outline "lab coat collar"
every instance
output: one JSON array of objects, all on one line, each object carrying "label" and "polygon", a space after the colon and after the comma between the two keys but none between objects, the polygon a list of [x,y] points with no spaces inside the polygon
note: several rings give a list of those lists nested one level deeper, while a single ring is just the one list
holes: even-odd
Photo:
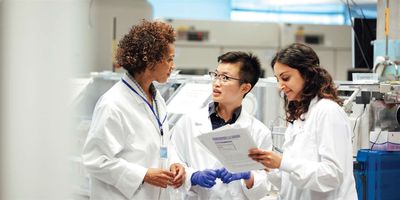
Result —
[{"label": "lab coat collar", "polygon": [[[218,114],[216,110],[216,109],[219,104],[218,102],[210,102],[208,106],[208,115],[211,121],[213,126],[213,128],[215,124],[212,123],[216,123],[214,120],[219,120],[217,121],[223,120]],[[228,124],[234,124],[237,120],[239,117],[241,113],[242,107],[242,105],[241,105],[235,109],[232,115],[231,119],[229,119],[229,121],[224,123],[225,125]],[[218,126],[223,124],[219,123]]]},{"label": "lab coat collar", "polygon": [[[309,107],[307,112],[302,114],[301,117],[301,119],[305,119],[306,120],[309,116],[311,111],[319,100],[318,96],[315,96],[310,102]],[[296,120],[299,121],[301,120]]]},{"label": "lab coat collar", "polygon": [[[208,105],[207,105],[200,110],[198,114],[197,112],[196,115],[194,122],[201,134],[206,133],[212,131],[212,126],[211,121],[209,117],[208,109]],[[240,127],[249,127],[251,124],[251,117],[243,108],[238,118],[235,123],[231,124],[231,126]]]},{"label": "lab coat collar", "polygon": [[[129,90],[129,92],[134,98],[138,104],[145,104],[145,102],[136,94],[132,91],[131,91],[129,87],[127,87],[121,80],[121,85],[122,83],[128,92]],[[132,78],[129,78],[127,74],[124,74],[122,77],[122,79],[126,81],[129,85],[137,91],[140,91],[140,90],[137,86],[131,79]],[[139,92],[140,95],[141,92]]]},{"label": "lab coat collar", "polygon": [[[320,99],[316,96],[310,101],[309,108],[307,112],[307,113],[302,114],[300,118],[303,119],[305,121],[298,119],[293,122],[293,127],[296,127],[296,130],[303,130],[305,123],[305,122],[308,118],[311,112],[315,106],[316,104],[319,100]],[[296,131],[292,133],[293,135],[293,136],[298,134],[302,132],[303,131]]]},{"label": "lab coat collar", "polygon": [[[155,99],[157,103],[158,109],[158,113],[161,123],[167,114],[166,106],[165,106],[163,98],[162,99],[161,95],[158,90],[154,89],[155,95]],[[132,91],[121,81],[121,84],[123,84],[129,92],[134,98],[138,104],[144,104],[144,105],[146,108],[148,116],[152,119],[154,125],[158,130],[158,123],[154,116],[152,112],[148,107],[145,101],[140,97]],[[132,87],[137,91],[141,91],[140,90],[137,85],[138,84],[135,84],[127,74],[124,74],[122,78],[124,80]],[[167,125],[167,122],[164,122],[163,126],[163,128],[166,123]]]},{"label": "lab coat collar", "polygon": [[206,106],[201,109],[196,114],[194,118],[195,120],[194,119],[195,126],[197,126],[200,133],[201,134],[206,133],[212,131],[212,125],[208,115],[208,106]]},{"label": "lab coat collar", "polygon": [[244,128],[245,127],[249,127],[251,124],[251,115],[248,113],[243,109],[242,110],[237,120],[233,125],[235,126]]},{"label": "lab coat collar", "polygon": [[[134,81],[129,74],[125,73],[122,78],[124,80],[134,89],[142,96],[143,96],[143,89],[138,87],[138,83],[135,83]],[[152,93],[152,94],[157,102],[158,103],[160,103],[162,97],[160,95],[158,91],[155,87],[153,83],[150,85],[150,89]],[[128,88],[130,94],[132,94],[135,98],[133,99],[136,99],[137,103],[141,104],[145,104],[146,102],[142,101],[144,100],[136,94],[127,87],[127,90]]]}]

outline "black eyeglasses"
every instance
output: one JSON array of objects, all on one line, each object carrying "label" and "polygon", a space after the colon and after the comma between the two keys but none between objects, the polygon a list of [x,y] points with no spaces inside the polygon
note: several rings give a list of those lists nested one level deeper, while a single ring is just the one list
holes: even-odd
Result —
[{"label": "black eyeglasses", "polygon": [[237,80],[241,82],[242,82],[242,80],[238,78],[231,77],[223,74],[219,74],[215,72],[209,72],[209,74],[212,80],[215,81],[218,79],[221,81],[225,83],[231,80]]}]

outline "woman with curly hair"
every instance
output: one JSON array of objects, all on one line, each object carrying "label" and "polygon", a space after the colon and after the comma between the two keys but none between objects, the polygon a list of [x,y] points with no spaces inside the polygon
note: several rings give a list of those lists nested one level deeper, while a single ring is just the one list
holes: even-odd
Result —
[{"label": "woman with curly hair", "polygon": [[175,163],[170,165],[166,162],[171,159],[172,152],[167,150],[172,149],[169,144],[170,134],[167,119],[166,105],[164,100],[151,82],[156,81],[160,83],[166,82],[174,66],[174,57],[175,51],[174,47],[175,35],[173,28],[169,25],[162,22],[152,22],[143,20],[139,25],[133,26],[129,33],[124,36],[119,43],[117,55],[118,64],[128,72],[98,100],[94,112],[91,126],[83,150],[83,163],[91,178],[91,199],[169,199],[168,194],[163,188],[170,186],[176,188],[181,186],[185,179],[185,171],[182,165]]},{"label": "woman with curly hair", "polygon": [[268,173],[268,180],[280,189],[280,198],[290,200],[345,200],[352,200],[357,198],[353,173],[353,164],[351,139],[352,135],[347,115],[341,107],[342,101],[338,96],[336,88],[330,75],[325,69],[321,68],[319,58],[311,47],[299,43],[295,43],[276,53],[271,63],[275,75],[278,81],[278,86],[284,95],[286,118],[288,125],[285,135],[285,141],[283,147],[283,154],[257,149],[250,149],[249,156],[253,159],[263,164],[270,173]]}]

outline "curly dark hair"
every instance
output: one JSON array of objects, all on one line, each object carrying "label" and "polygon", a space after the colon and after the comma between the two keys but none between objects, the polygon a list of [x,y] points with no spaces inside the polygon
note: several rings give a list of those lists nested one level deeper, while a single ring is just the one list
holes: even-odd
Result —
[{"label": "curly dark hair", "polygon": [[127,34],[120,40],[116,57],[118,64],[128,71],[128,73],[132,75],[137,74],[144,72],[147,67],[153,67],[157,63],[161,61],[166,57],[169,50],[169,44],[175,43],[175,34],[174,30],[171,25],[167,24],[163,22],[156,21],[152,22],[150,21],[142,20],[141,23],[132,27],[128,34]]},{"label": "curly dark hair", "polygon": [[320,67],[320,62],[318,56],[312,48],[304,44],[298,43],[294,43],[277,52],[271,62],[271,67],[274,68],[275,63],[278,62],[286,65],[299,71],[303,79],[305,80],[304,87],[301,94],[300,101],[289,101],[285,95],[284,100],[284,107],[286,114],[286,119],[288,122],[292,122],[297,119],[301,119],[301,115],[308,112],[310,101],[316,96],[321,99],[321,98],[330,99],[341,105],[343,104],[343,100],[338,97],[338,92],[331,76],[325,69]]}]

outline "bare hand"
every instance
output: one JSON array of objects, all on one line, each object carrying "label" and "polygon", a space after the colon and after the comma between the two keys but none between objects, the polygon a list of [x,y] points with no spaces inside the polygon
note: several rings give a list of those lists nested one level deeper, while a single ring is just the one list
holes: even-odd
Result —
[{"label": "bare hand", "polygon": [[254,148],[249,150],[249,157],[256,161],[261,163],[262,164],[267,168],[272,169],[279,168],[281,164],[282,157],[278,154],[271,151],[267,151],[260,149]]},{"label": "bare hand", "polygon": [[175,163],[170,166],[170,171],[174,174],[174,178],[172,183],[171,186],[174,186],[172,187],[177,188],[181,186],[185,180],[186,174],[185,169],[182,165],[178,163]]},{"label": "bare hand", "polygon": [[152,185],[160,187],[165,188],[173,183],[174,175],[173,173],[162,169],[156,168],[149,168],[144,178],[144,182],[145,182]]}]

